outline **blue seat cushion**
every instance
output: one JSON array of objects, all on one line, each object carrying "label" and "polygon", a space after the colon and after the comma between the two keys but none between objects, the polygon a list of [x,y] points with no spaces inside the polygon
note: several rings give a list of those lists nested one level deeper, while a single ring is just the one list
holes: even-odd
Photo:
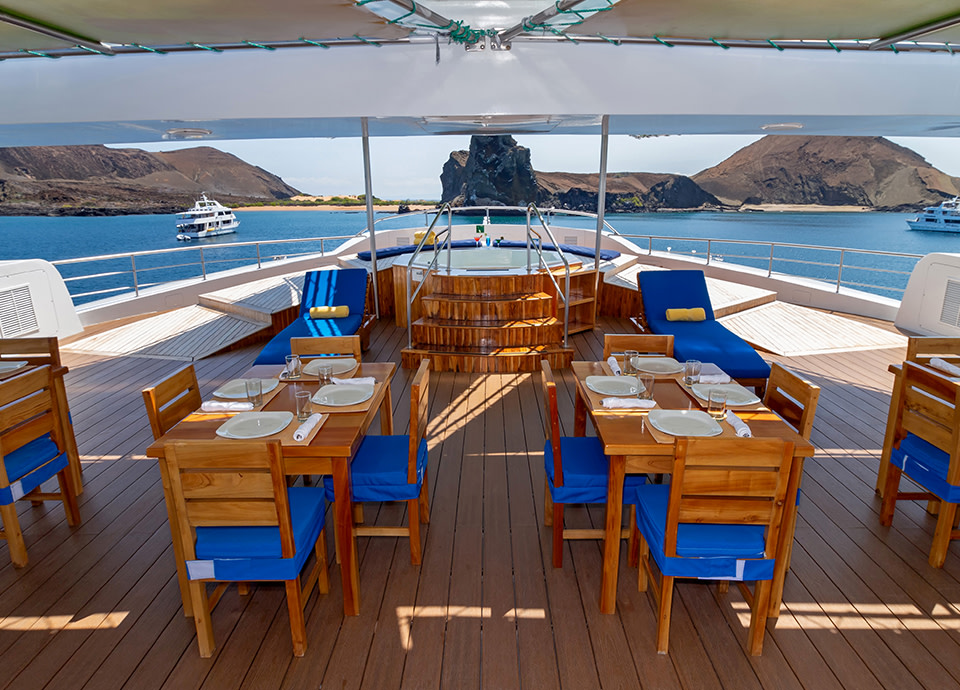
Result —
[{"label": "blue seat cushion", "polygon": [[658,271],[641,271],[638,275],[638,283],[641,293],[646,319],[666,320],[666,309],[677,308],[689,308],[702,307],[705,311],[705,319],[710,320],[715,319],[703,272],[699,270],[674,270]]},{"label": "blue seat cushion", "polygon": [[191,579],[213,579],[235,581],[291,580],[298,576],[325,524],[325,493],[320,487],[294,487],[288,489],[290,512],[296,553],[293,558],[282,558],[279,527],[253,526],[197,527],[196,532],[196,561],[188,561],[188,569]]},{"label": "blue seat cushion", "polygon": [[648,325],[651,331],[658,334],[669,334],[674,336],[674,357],[680,361],[691,359],[714,363],[733,378],[768,378],[771,370],[769,364],[747,343],[741,338],[716,321],[688,322],[673,322],[648,318]]},{"label": "blue seat cushion", "polygon": [[[604,453],[602,443],[595,437],[561,437],[561,454],[563,465],[563,486],[555,486],[554,461],[552,443],[547,441],[544,448],[545,469],[552,499],[556,503],[606,503],[609,474],[609,461]],[[624,485],[624,497],[632,497],[634,490],[645,482],[645,477],[640,475],[626,475]]]},{"label": "blue seat cushion", "polygon": [[33,490],[65,468],[69,462],[66,453],[61,453],[49,434],[44,435],[29,442],[20,448],[4,456],[3,460],[10,486],[0,489],[0,505],[8,505]]},{"label": "blue seat cushion", "polygon": [[[411,244],[409,245],[399,245],[376,250],[378,259],[386,258],[414,252],[417,245]],[[588,257],[593,257],[595,252],[594,248],[575,245],[559,244],[560,248],[564,253]],[[451,248],[476,248],[476,242],[472,240],[455,240],[451,242]],[[611,260],[619,257],[621,253],[615,250],[601,249],[600,254],[601,260]],[[526,248],[526,242],[504,240],[498,246],[504,248]],[[372,252],[362,251],[357,254],[358,259],[365,261],[370,261]],[[543,244],[543,251],[556,251],[556,247],[551,244]],[[422,251],[432,250],[435,245],[425,244]]]},{"label": "blue seat cushion", "polygon": [[891,462],[916,482],[943,500],[952,503],[960,503],[960,486],[949,484],[946,479],[950,460],[949,454],[914,434],[908,433],[891,453]]},{"label": "blue seat cushion", "polygon": [[650,547],[650,551],[661,572],[667,576],[716,579],[732,579],[748,581],[773,579],[774,559],[764,559],[764,542],[765,528],[761,525],[696,524],[683,523],[678,526],[677,557],[666,557],[664,548],[666,519],[670,490],[670,485],[647,484],[636,489],[636,513],[638,528]]},{"label": "blue seat cushion", "polygon": [[362,311],[357,314],[351,313],[349,317],[330,319],[312,319],[307,316],[300,316],[270,340],[260,353],[253,365],[270,364],[284,364],[286,356],[291,353],[290,339],[296,337],[324,337],[329,336],[352,335],[356,334],[362,322]]},{"label": "blue seat cushion", "polygon": [[[351,464],[352,500],[359,502],[399,501],[419,498],[428,459],[428,450],[426,440],[422,439],[418,447],[417,460],[417,475],[415,483],[408,483],[409,435],[391,435],[387,436],[367,435],[363,440]],[[325,475],[324,482],[328,500],[333,500],[333,478]]]}]

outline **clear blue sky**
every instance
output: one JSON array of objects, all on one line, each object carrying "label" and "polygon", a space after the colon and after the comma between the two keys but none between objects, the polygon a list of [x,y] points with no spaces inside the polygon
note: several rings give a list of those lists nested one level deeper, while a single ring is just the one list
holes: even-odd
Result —
[{"label": "clear blue sky", "polygon": [[[275,139],[271,140],[227,141],[132,144],[128,146],[158,151],[209,145],[228,152],[283,178],[285,182],[307,194],[326,195],[363,193],[361,139]],[[451,151],[469,148],[469,136],[432,136],[419,137],[371,138],[371,160],[374,195],[387,199],[439,199],[441,195],[440,172]],[[609,172],[665,172],[691,175],[718,163],[739,149],[762,137],[756,136],[702,136],[687,135],[638,139],[617,135],[610,138],[608,168]],[[515,137],[520,144],[530,148],[533,166],[538,171],[597,172],[599,165],[599,136],[520,135]],[[897,143],[914,150],[943,172],[960,178],[960,138],[891,138]]]}]

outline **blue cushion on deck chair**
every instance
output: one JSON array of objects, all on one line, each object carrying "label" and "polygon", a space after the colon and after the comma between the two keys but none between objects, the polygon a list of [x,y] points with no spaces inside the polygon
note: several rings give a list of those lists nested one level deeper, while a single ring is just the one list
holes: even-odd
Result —
[{"label": "blue cushion on deck chair", "polygon": [[909,432],[901,441],[898,447],[892,449],[891,462],[924,488],[949,503],[960,503],[960,486],[949,484],[946,479],[950,461],[949,454],[923,439]]},{"label": "blue cushion on deck chair", "polygon": [[3,460],[10,486],[0,488],[0,505],[8,505],[33,490],[65,468],[69,462],[65,452],[60,452],[48,433],[29,442],[20,448],[4,456]]},{"label": "blue cushion on deck chair", "polygon": [[[552,500],[556,503],[606,503],[609,472],[609,461],[603,450],[600,440],[595,437],[561,437],[561,454],[563,465],[563,486],[555,487],[554,460],[551,441],[546,441],[544,449],[544,462]],[[631,500],[634,490],[645,482],[645,476],[629,474],[625,476],[623,495],[627,500]]]},{"label": "blue cushion on deck chair", "polygon": [[[391,435],[387,436],[367,435],[363,440],[351,464],[352,500],[359,502],[399,501],[419,498],[428,459],[427,441],[423,438],[418,446],[416,483],[408,483],[409,435]],[[334,500],[333,477],[324,476],[324,485],[329,500]]]},{"label": "blue cushion on deck chair", "polygon": [[297,577],[311,552],[325,523],[325,493],[320,487],[294,487],[288,489],[289,505],[295,545],[295,557],[286,559],[282,557],[279,527],[252,526],[197,527],[196,532],[196,560],[186,562],[190,579],[214,579],[234,581],[270,581],[291,580]]},{"label": "blue cushion on deck chair", "polygon": [[650,547],[650,552],[661,572],[667,576],[751,581],[772,579],[775,560],[763,558],[765,527],[761,525],[691,524],[687,523],[678,524],[677,557],[666,557],[664,548],[666,519],[671,486],[662,484],[643,485],[636,492],[636,517],[639,530]]}]

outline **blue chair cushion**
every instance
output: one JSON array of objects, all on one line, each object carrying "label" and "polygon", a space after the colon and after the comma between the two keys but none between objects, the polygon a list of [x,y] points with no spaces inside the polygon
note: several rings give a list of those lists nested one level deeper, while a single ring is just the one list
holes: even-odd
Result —
[{"label": "blue chair cushion", "polygon": [[898,447],[891,451],[891,462],[916,482],[943,500],[953,503],[960,503],[960,486],[949,484],[946,480],[950,459],[949,454],[914,434],[908,433],[901,441]]},{"label": "blue chair cushion", "polygon": [[[426,440],[421,440],[417,456],[417,476],[415,484],[408,483],[409,435],[393,435],[387,436],[367,435],[363,440],[351,464],[352,500],[359,502],[399,501],[412,500],[419,497],[428,460],[428,450]],[[325,475],[324,482],[328,500],[333,500],[333,478]]]},{"label": "blue chair cushion", "polygon": [[705,319],[710,320],[715,319],[703,272],[699,270],[672,270],[658,271],[641,271],[638,275],[638,284],[640,288],[646,319],[666,320],[666,310],[672,308],[687,308],[702,307],[705,311]]},{"label": "blue chair cushion", "polygon": [[[552,500],[556,503],[605,503],[607,498],[607,489],[609,474],[609,461],[604,453],[601,442],[595,437],[561,437],[561,454],[563,461],[563,486],[555,487],[554,461],[551,441],[546,441],[544,449],[545,468]],[[632,497],[635,489],[645,482],[645,477],[640,475],[626,475],[624,485],[624,497]]]},{"label": "blue chair cushion", "polygon": [[678,525],[677,557],[666,558],[664,547],[667,510],[669,501],[670,485],[653,484],[639,487],[636,491],[636,513],[638,528],[650,547],[650,551],[661,572],[668,576],[713,579],[731,579],[749,581],[773,579],[774,559],[763,559],[765,527],[758,525],[682,524]]},{"label": "blue chair cushion", "polygon": [[674,357],[680,361],[690,359],[715,363],[733,378],[768,378],[771,370],[769,365],[748,343],[716,321],[688,322],[669,322],[665,320],[652,320],[648,318],[650,330],[658,334],[670,334],[674,336]]},{"label": "blue chair cushion", "polygon": [[65,468],[68,463],[67,454],[60,452],[48,433],[29,442],[20,448],[4,456],[3,461],[11,486],[0,488],[0,505],[8,505],[33,490]]},{"label": "blue chair cushion", "polygon": [[[399,245],[376,250],[378,259],[391,257],[414,252],[417,245]],[[575,245],[559,244],[560,248],[565,253],[593,258],[595,252],[594,248]],[[476,248],[476,243],[472,240],[454,240],[451,244],[451,248]],[[600,249],[600,260],[611,260],[619,257],[621,253],[615,250]],[[504,248],[526,248],[526,242],[504,240],[498,246]],[[370,261],[372,252],[362,251],[357,254],[358,259],[365,261]],[[546,251],[555,251],[556,247],[551,244],[544,244],[542,248]],[[432,244],[425,244],[423,251],[434,249]]]},{"label": "blue chair cushion", "polygon": [[191,579],[213,579],[231,581],[254,581],[291,580],[298,576],[325,524],[325,493],[320,487],[292,487],[288,492],[295,547],[294,558],[282,558],[279,528],[262,526],[197,527],[196,532],[196,561],[188,561],[188,569]]}]

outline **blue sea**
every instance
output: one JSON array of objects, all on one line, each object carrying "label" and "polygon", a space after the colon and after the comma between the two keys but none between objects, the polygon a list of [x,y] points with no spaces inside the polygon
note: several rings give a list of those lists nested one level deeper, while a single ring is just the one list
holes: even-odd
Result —
[{"label": "blue sea", "polygon": [[[139,286],[200,273],[199,250],[202,246],[208,273],[256,260],[256,248],[208,250],[219,245],[241,242],[354,235],[366,228],[365,212],[303,211],[253,211],[237,213],[241,223],[237,234],[188,243],[176,241],[173,215],[145,215],[106,217],[0,217],[0,233],[5,259],[36,258],[51,260],[176,248],[186,249],[175,255],[136,257]],[[705,255],[707,244],[693,239],[645,239],[651,237],[712,239],[710,254],[723,260],[767,268],[770,263],[770,247],[736,244],[729,240],[747,240],[918,254],[937,251],[960,252],[960,235],[908,230],[905,220],[914,214],[890,213],[689,213],[625,214],[607,215],[607,222],[623,234],[645,236],[634,241],[642,248]],[[914,261],[849,253],[844,258],[843,283],[898,298]],[[80,303],[132,288],[131,259],[124,258],[84,267],[83,273],[109,274],[69,283],[71,293],[97,292],[75,300]],[[793,248],[777,248],[773,268],[835,281],[839,252]],[[263,245],[260,260],[318,250],[315,243]],[[423,226],[422,214],[388,222],[394,227]],[[561,223],[579,227],[595,227],[595,220],[567,217]],[[896,273],[883,274],[862,271],[857,266],[892,268]],[[66,264],[60,270],[67,278],[78,273],[74,267]],[[333,240],[324,246],[329,252],[342,242]]]}]

